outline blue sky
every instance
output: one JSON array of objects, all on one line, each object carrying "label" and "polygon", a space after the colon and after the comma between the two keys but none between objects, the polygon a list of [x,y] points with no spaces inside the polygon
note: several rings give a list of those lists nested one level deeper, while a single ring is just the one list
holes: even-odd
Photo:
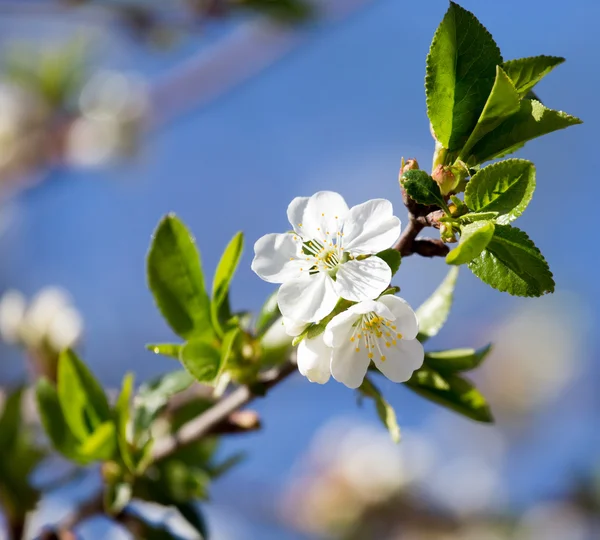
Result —
[{"label": "blue sky", "polygon": [[[2,286],[18,287],[30,293],[50,283],[69,288],[86,319],[85,357],[107,383],[115,384],[126,370],[134,370],[139,380],[172,368],[174,364],[145,352],[142,344],[172,338],[156,311],[144,281],[144,258],[152,231],[162,215],[172,210],[180,215],[196,235],[207,274],[211,274],[227,241],[239,230],[246,232],[246,250],[233,287],[233,307],[257,309],[272,288],[249,271],[253,241],[263,234],[286,229],[285,209],[291,198],[324,189],[340,191],[351,205],[376,196],[391,199],[401,218],[405,218],[396,181],[401,156],[415,157],[426,166],[431,158],[432,144],[425,112],[423,82],[425,56],[434,31],[448,5],[445,1],[409,2],[382,0],[373,2],[337,24],[317,24],[293,51],[254,77],[206,105],[180,117],[151,135],[137,162],[103,172],[54,171],[45,185],[20,196],[18,216],[0,240]],[[541,54],[565,56],[568,60],[540,84],[538,92],[545,104],[583,118],[586,123],[528,144],[519,154],[537,164],[537,195],[518,225],[530,234],[550,262],[559,290],[575,296],[586,314],[583,350],[587,351],[585,370],[598,376],[598,341],[593,329],[598,321],[598,292],[594,207],[589,202],[597,190],[596,164],[599,109],[595,101],[600,81],[597,26],[600,4],[594,1],[575,0],[568,3],[527,0],[497,2],[464,0],[461,5],[473,11],[492,33],[506,59]],[[260,483],[268,499],[317,428],[334,415],[349,414],[372,421],[372,410],[356,410],[354,395],[338,385],[316,387],[297,377],[276,390],[269,400],[256,405],[265,417],[265,431],[231,443],[230,448],[248,448],[251,458],[216,489],[216,503],[227,508],[236,504],[236,473],[250,487]],[[573,390],[580,395],[565,415],[557,406],[539,419],[540,439],[515,454],[515,500],[532,500],[555,488],[543,480],[551,470],[559,476],[593,457],[590,448],[599,442],[586,427],[597,417],[598,406],[589,383],[582,379]],[[460,278],[454,316],[434,346],[479,346],[486,331],[526,302],[499,294],[473,278],[465,268]],[[112,46],[98,62],[139,71],[152,81],[203,46],[202,38],[193,38],[169,52],[155,53],[124,41]],[[443,262],[411,258],[404,261],[398,280],[405,298],[416,305],[430,293],[446,271]],[[393,385],[383,385],[405,426],[419,426],[434,408]],[[558,431],[572,435],[572,444],[549,449],[548,442]],[[0,21],[0,27],[27,34],[27,22]],[[58,26],[44,21],[51,33]]]}]

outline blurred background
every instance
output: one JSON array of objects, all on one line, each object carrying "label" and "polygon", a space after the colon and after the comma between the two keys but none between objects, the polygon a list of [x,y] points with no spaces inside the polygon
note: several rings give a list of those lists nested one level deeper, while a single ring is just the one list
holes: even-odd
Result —
[{"label": "blurred background", "polygon": [[[311,13],[301,3],[260,1],[106,0],[102,1],[0,0],[0,294],[5,294],[0,309],[0,385],[6,387],[20,383],[35,364],[14,346],[17,318],[35,343],[41,333],[57,347],[78,341],[85,360],[108,386],[117,386],[126,371],[134,371],[139,382],[174,368],[172,361],[146,352],[144,343],[173,340],[145,285],[145,256],[151,233],[162,215],[174,210],[196,235],[208,280],[229,238],[243,229],[247,246],[233,286],[233,308],[257,310],[273,288],[251,273],[252,243],[263,234],[286,229],[285,209],[292,198],[325,189],[339,191],[351,205],[376,197],[388,197],[405,220],[397,180],[401,157],[416,158],[427,169],[432,152],[423,87],[425,57],[434,31],[447,7],[446,0],[322,0]],[[495,349],[477,374],[477,383],[490,402],[497,424],[479,425],[435,406],[399,386],[381,381],[381,390],[396,410],[404,435],[400,447],[392,445],[370,406],[357,407],[355,394],[335,382],[321,387],[296,375],[255,406],[265,422],[263,431],[224,441],[223,451],[246,451],[246,461],[214,484],[206,511],[214,540],[291,540],[308,538],[434,540],[592,540],[600,537],[600,345],[597,332],[600,292],[592,200],[597,187],[595,160],[600,109],[597,104],[600,3],[595,1],[461,0],[492,33],[506,59],[543,54],[565,56],[568,60],[535,89],[546,104],[582,118],[586,124],[529,143],[517,154],[537,164],[537,194],[521,222],[550,262],[558,287],[554,296],[519,300],[493,291],[462,269],[451,319],[430,348],[479,347],[494,341]],[[406,259],[395,281],[413,307],[429,296],[446,272],[444,261],[414,258]],[[122,538],[107,521],[94,519],[81,530],[86,539]],[[69,508],[74,494],[63,492],[43,503],[40,518]]]}]

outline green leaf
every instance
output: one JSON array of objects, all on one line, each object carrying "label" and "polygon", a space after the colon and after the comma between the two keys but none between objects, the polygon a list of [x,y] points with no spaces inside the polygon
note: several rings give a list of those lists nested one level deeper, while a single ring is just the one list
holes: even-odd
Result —
[{"label": "green leaf", "polygon": [[387,263],[390,268],[392,272],[392,276],[394,276],[398,270],[400,266],[401,262],[401,256],[399,251],[393,248],[389,248],[376,254],[376,256],[383,260]]},{"label": "green leaf", "polygon": [[281,316],[277,301],[277,291],[274,291],[268,298],[263,305],[257,317],[255,325],[255,329],[257,337],[262,337],[273,324]]},{"label": "green leaf", "polygon": [[21,403],[23,392],[23,387],[20,387],[9,394],[5,402],[0,419],[0,454],[5,454],[9,453],[16,443],[21,425]]},{"label": "green leaf", "polygon": [[499,126],[476,143],[470,153],[469,164],[474,165],[506,155],[523,146],[525,142],[560,129],[582,123],[580,119],[560,111],[549,109],[536,100],[522,99],[519,111],[506,120]]},{"label": "green leaf", "polygon": [[117,515],[128,505],[132,498],[133,492],[131,484],[123,481],[120,481],[113,484],[108,484],[105,489],[104,496],[105,507],[110,515]]},{"label": "green leaf", "polygon": [[461,224],[467,224],[474,223],[478,221],[485,221],[490,220],[495,221],[498,216],[498,212],[483,212],[479,213],[469,213],[465,215],[459,217],[458,220]]},{"label": "green leaf", "polygon": [[500,51],[490,34],[473,14],[451,1],[450,6],[434,36],[428,56],[425,82],[427,101],[427,112],[437,139],[447,149],[454,151],[463,147],[476,124],[494,84],[496,70],[496,66],[503,63]]},{"label": "green leaf", "polygon": [[82,460],[78,453],[77,448],[78,444],[66,421],[61,407],[56,389],[48,379],[42,377],[37,381],[36,388],[36,393],[37,407],[43,427],[53,445],[57,450],[68,458],[81,462]]},{"label": "green leaf", "polygon": [[521,96],[525,96],[539,81],[557,66],[564,62],[565,58],[542,55],[540,56],[530,57],[512,60],[505,62],[503,67]]},{"label": "green leaf", "polygon": [[508,224],[521,215],[531,201],[536,184],[535,166],[530,161],[519,159],[509,159],[485,167],[476,173],[467,185],[465,192],[465,202],[470,209],[476,212],[498,212],[497,224]]},{"label": "green leaf", "polygon": [[163,343],[161,344],[147,344],[146,349],[156,354],[157,354],[177,359],[179,359],[179,356],[182,345],[180,344]]},{"label": "green leaf", "polygon": [[374,400],[379,418],[383,424],[388,430],[392,439],[395,443],[399,443],[401,435],[395,412],[392,406],[384,399],[379,390],[366,376],[358,390],[365,396]]},{"label": "green leaf", "polygon": [[58,364],[57,387],[58,396],[65,419],[75,437],[80,440],[85,440],[101,424],[111,418],[110,408],[103,388],[86,366],[72,350],[68,349],[60,354]]},{"label": "green leaf", "polygon": [[219,312],[223,303],[226,299],[231,281],[239,263],[243,249],[244,238],[242,232],[238,232],[232,239],[227,246],[220,260],[216,270],[213,282],[211,310],[212,317],[215,328],[221,330],[221,321],[219,321]]},{"label": "green leaf", "polygon": [[221,352],[211,344],[202,339],[192,339],[183,346],[180,353],[180,360],[184,366],[195,379],[199,382],[209,384],[213,383],[220,372],[221,366]]},{"label": "green leaf", "polygon": [[553,292],[555,284],[549,267],[539,250],[529,238],[526,233],[514,227],[506,225],[497,225],[493,237],[486,250],[475,259],[469,263],[469,268],[477,277],[497,290],[518,296],[540,296],[548,292]]},{"label": "green leaf", "polygon": [[224,335],[223,340],[221,347],[221,351],[220,366],[215,381],[221,374],[226,367],[230,360],[235,357],[235,343],[238,336],[240,335],[241,331],[238,327],[234,329],[229,331]]},{"label": "green leaf", "polygon": [[478,367],[487,356],[492,348],[492,344],[486,346],[477,350],[469,348],[445,350],[443,351],[432,351],[425,353],[425,364],[431,368],[442,373],[451,372],[469,371]]},{"label": "green leaf", "polygon": [[407,194],[415,201],[420,204],[427,205],[435,205],[447,209],[446,202],[441,193],[439,185],[433,179],[429,174],[422,170],[410,170],[402,174],[400,181]]},{"label": "green leaf", "polygon": [[446,263],[454,265],[460,265],[468,263],[482,252],[490,242],[493,236],[495,226],[493,221],[477,221],[461,228],[461,234],[459,244],[446,257]]},{"label": "green leaf", "polygon": [[123,379],[121,390],[114,407],[114,414],[117,431],[117,441],[122,460],[130,471],[135,471],[135,462],[134,453],[128,441],[127,430],[131,415],[131,402],[134,386],[134,378],[133,374],[129,373]]},{"label": "green leaf", "polygon": [[427,366],[423,366],[413,374],[410,380],[403,384],[418,394],[428,399],[467,417],[480,422],[492,423],[493,419],[490,409],[484,397],[467,379],[455,374],[442,374]]},{"label": "green leaf", "polygon": [[455,286],[458,275],[458,268],[451,268],[446,277],[440,285],[428,299],[417,309],[416,314],[419,321],[419,333],[418,337],[419,341],[424,342],[431,337],[435,336],[446,322],[452,305]]},{"label": "green leaf", "polygon": [[175,333],[186,339],[200,336],[210,339],[214,334],[211,322],[210,302],[205,288],[200,256],[193,238],[187,228],[176,216],[171,214],[165,217],[159,224],[154,234],[147,260],[147,274],[149,286],[154,296],[157,306]]},{"label": "green leaf", "polygon": [[91,460],[109,460],[113,458],[116,448],[116,430],[113,422],[109,421],[101,424],[83,441],[79,449],[80,453]]},{"label": "green leaf", "polygon": [[493,87],[475,127],[471,133],[465,145],[461,150],[459,158],[466,161],[470,150],[476,142],[480,140],[483,136],[492,131],[510,116],[518,111],[520,107],[520,97],[511,80],[499,65],[497,66],[496,77]]}]

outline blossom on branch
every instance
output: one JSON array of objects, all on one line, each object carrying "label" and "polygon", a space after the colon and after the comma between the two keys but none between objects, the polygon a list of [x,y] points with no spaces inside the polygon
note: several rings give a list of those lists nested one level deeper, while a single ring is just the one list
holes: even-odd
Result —
[{"label": "blossom on branch", "polygon": [[374,199],[349,209],[342,196],[334,192],[322,191],[310,197],[297,197],[290,203],[287,214],[294,231],[281,234],[268,234],[259,239],[254,245],[255,255],[252,265],[254,272],[265,281],[281,284],[277,298],[279,307],[284,317],[297,321],[318,322],[331,312],[340,298],[356,302],[377,298],[389,284],[392,276],[391,270],[387,263],[375,255],[393,245],[400,235],[400,221],[393,213],[392,204],[384,199]]},{"label": "blossom on branch", "polygon": [[422,365],[424,358],[424,350],[422,345],[416,338],[418,331],[418,323],[416,315],[407,302],[401,298],[390,295],[384,295],[378,300],[369,300],[358,303],[333,318],[328,324],[323,334],[311,339],[304,339],[298,346],[297,360],[299,371],[311,381],[323,384],[328,381],[330,376],[350,388],[358,388],[362,383],[371,362],[389,379],[394,382],[403,382],[409,379],[414,371]]}]

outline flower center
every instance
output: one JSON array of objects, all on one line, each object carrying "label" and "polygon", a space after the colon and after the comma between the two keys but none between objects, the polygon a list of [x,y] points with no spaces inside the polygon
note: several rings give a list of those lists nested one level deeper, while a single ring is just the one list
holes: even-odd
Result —
[{"label": "flower center", "polygon": [[349,340],[355,344],[355,353],[361,352],[361,342],[368,355],[369,359],[373,359],[376,352],[382,361],[386,361],[385,351],[390,348],[397,346],[398,340],[402,340],[402,334],[398,332],[396,327],[391,320],[380,317],[373,311],[362,316],[354,325],[354,331]]}]

